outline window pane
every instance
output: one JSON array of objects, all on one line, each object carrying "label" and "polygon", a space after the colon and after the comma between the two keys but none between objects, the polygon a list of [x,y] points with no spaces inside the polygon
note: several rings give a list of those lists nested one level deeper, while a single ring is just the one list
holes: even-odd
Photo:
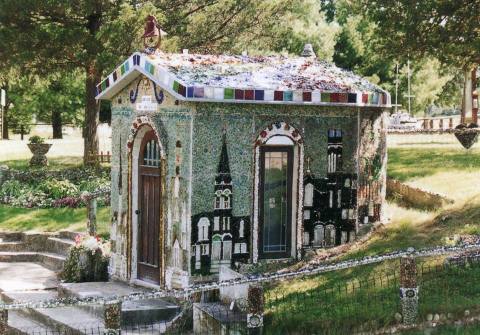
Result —
[{"label": "window pane", "polygon": [[263,252],[286,252],[286,230],[288,222],[288,212],[287,208],[288,190],[288,152],[265,152],[264,188],[263,192],[264,198],[263,210],[264,208],[263,229]]}]

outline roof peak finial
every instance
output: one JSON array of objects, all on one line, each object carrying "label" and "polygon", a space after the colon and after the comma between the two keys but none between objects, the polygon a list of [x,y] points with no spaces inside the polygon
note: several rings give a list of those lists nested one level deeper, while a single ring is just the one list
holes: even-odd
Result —
[{"label": "roof peak finial", "polygon": [[156,17],[152,15],[148,15],[146,19],[145,27],[144,29],[144,33],[142,37],[144,41],[145,51],[150,54],[155,52],[160,47],[162,35],[163,36],[167,35],[167,33],[161,29],[157,21]]},{"label": "roof peak finial", "polygon": [[316,55],[313,49],[313,48],[312,44],[308,43],[304,45],[304,47],[303,51],[301,55],[303,57],[309,57],[316,58]]}]

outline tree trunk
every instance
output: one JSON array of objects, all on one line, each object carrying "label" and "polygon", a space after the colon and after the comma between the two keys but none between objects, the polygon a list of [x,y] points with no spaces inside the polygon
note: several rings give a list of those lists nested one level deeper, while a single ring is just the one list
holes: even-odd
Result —
[{"label": "tree trunk", "polygon": [[472,89],[472,73],[470,68],[466,68],[468,69],[464,69],[464,84],[462,102],[461,123],[464,124],[471,122],[472,116],[472,94],[473,90]]},{"label": "tree trunk", "polygon": [[60,111],[56,110],[54,110],[51,115],[51,119],[53,134],[53,139],[61,139],[63,138],[62,129],[62,116]]},{"label": "tree trunk", "polygon": [[3,113],[2,128],[2,139],[7,140],[9,139],[8,126],[8,102],[6,107],[2,107],[3,109]]},{"label": "tree trunk", "polygon": [[84,165],[98,165],[98,160],[97,156],[98,152],[98,138],[97,129],[99,118],[99,103],[95,100],[96,92],[96,85],[101,81],[100,72],[93,60],[86,68],[86,104],[85,108],[84,137]]}]

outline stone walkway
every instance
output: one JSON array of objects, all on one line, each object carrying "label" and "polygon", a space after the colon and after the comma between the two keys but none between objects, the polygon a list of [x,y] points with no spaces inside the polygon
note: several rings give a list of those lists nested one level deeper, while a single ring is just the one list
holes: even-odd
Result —
[{"label": "stone walkway", "polygon": [[58,281],[55,272],[48,269],[39,264],[30,262],[0,262],[0,291],[8,292],[56,289],[58,285]]}]

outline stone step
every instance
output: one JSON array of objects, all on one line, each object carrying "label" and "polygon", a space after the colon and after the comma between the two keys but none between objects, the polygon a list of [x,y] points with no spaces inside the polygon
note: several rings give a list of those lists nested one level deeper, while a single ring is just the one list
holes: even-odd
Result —
[{"label": "stone step", "polygon": [[0,242],[0,252],[5,251],[25,251],[26,249],[26,245],[24,242],[20,241],[7,241],[5,242]]},{"label": "stone step", "polygon": [[46,250],[50,252],[59,254],[65,256],[67,256],[71,247],[75,245],[74,241],[70,239],[55,237],[49,237],[47,240]]},{"label": "stone step", "polygon": [[18,241],[22,241],[23,237],[23,233],[17,232],[0,232],[0,242],[7,242]]},{"label": "stone step", "polygon": [[46,267],[54,271],[59,271],[63,269],[63,265],[65,261],[66,257],[58,254],[45,252],[38,252],[20,251],[16,252],[10,251],[11,252],[4,251],[0,253],[0,262],[37,262],[41,263]]},{"label": "stone step", "polygon": [[66,231],[66,230],[64,231],[59,231],[57,234],[59,238],[64,239],[68,239],[74,241],[77,235],[81,234],[85,234],[84,233],[78,232]]}]

